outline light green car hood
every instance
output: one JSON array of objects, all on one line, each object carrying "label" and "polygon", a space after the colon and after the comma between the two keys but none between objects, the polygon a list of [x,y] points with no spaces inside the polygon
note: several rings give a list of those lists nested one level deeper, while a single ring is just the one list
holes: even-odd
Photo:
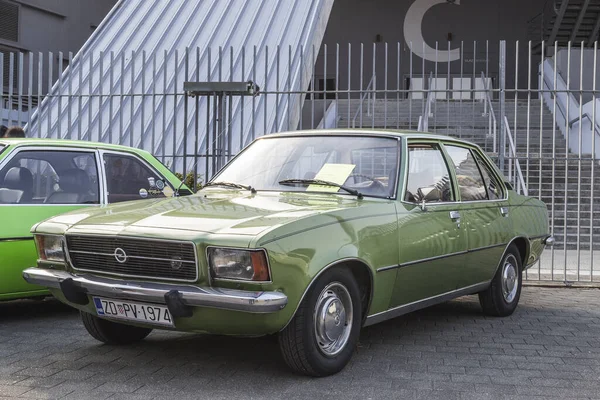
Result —
[{"label": "light green car hood", "polygon": [[[165,199],[137,201],[102,207],[81,209],[54,217],[32,228],[34,232],[62,234],[66,232],[77,234],[117,234],[178,239],[197,240],[215,235],[224,236],[246,236],[246,244],[251,237],[270,241],[275,238],[271,233],[278,228],[286,225],[285,234],[319,225],[319,221],[314,218],[328,214],[326,219],[339,218],[341,222],[346,217],[338,213],[364,214],[355,209],[363,209],[371,202],[365,199],[359,200],[351,196],[333,194],[260,192],[254,195],[244,191],[207,189],[192,196]],[[303,219],[303,223],[290,225],[289,223]]]}]

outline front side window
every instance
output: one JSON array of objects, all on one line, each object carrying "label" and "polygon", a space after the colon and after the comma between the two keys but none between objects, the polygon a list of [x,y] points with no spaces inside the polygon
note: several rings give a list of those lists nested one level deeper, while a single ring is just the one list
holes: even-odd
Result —
[{"label": "front side window", "polygon": [[156,173],[135,156],[121,154],[105,153],[103,157],[106,171],[106,176],[108,195],[108,202],[112,203],[150,198],[162,198],[173,193],[173,191],[164,178]]},{"label": "front side window", "polygon": [[344,194],[349,193],[338,187],[321,185],[311,181],[315,180],[328,181],[357,191],[365,196],[387,198],[394,197],[399,160],[399,141],[394,138],[379,137],[318,135],[318,136],[265,138],[257,141],[247,148],[217,175],[211,182],[225,182],[252,186],[255,190],[290,192],[326,192]]},{"label": "front side window", "polygon": [[410,145],[408,149],[408,172],[407,187],[405,193],[404,200],[413,203],[425,203],[448,202],[454,201],[454,197],[451,188],[448,168],[445,161],[441,150],[437,145]]},{"label": "front side window", "polygon": [[472,152],[468,148],[446,145],[445,147],[453,163],[455,169],[457,181],[462,201],[479,201],[488,199],[483,178],[481,174]]},{"label": "front side window", "polygon": [[0,204],[99,204],[97,169],[94,153],[70,151],[45,150],[43,151],[22,151],[16,154],[0,172]]}]

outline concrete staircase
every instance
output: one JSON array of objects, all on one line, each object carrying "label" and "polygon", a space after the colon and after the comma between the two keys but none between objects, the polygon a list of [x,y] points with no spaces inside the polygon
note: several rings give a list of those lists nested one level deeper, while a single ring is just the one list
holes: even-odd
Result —
[{"label": "concrete staircase", "polygon": [[[530,195],[540,199],[547,204],[556,241],[556,248],[589,249],[591,240],[593,249],[600,249],[600,164],[596,161],[578,159],[578,155],[567,151],[566,141],[559,129],[554,127],[552,114],[538,99],[513,101],[506,100],[506,112],[517,152],[517,157]],[[494,150],[494,137],[489,135],[489,116],[484,114],[483,103],[478,101],[437,101],[432,108],[433,116],[429,118],[429,131],[469,140],[479,145],[493,157],[498,157]],[[359,112],[360,100],[339,100],[338,105],[338,126],[360,128],[417,129],[419,117],[422,113],[423,102],[419,100],[381,100],[375,101],[369,113],[367,102],[363,102],[363,111]],[[497,136],[500,132],[500,103],[495,101],[493,107],[497,122]],[[592,166],[594,166],[594,175],[592,179]],[[508,177],[508,166],[504,172]],[[592,195],[594,199],[593,206],[591,201]]]}]

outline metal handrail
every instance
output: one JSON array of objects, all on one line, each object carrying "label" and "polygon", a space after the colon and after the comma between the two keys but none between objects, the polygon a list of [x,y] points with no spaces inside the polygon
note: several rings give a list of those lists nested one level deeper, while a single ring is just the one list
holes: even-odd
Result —
[{"label": "metal handrail", "polygon": [[[593,120],[589,113],[585,112],[570,120],[569,121],[568,116],[563,104],[562,105],[555,93],[554,92],[554,96],[557,108],[559,111],[565,122],[567,122],[569,129],[572,128],[575,123],[582,121],[584,117],[590,122],[590,126],[594,128],[594,131],[596,135],[600,136],[600,124]],[[544,75],[542,78],[545,87],[550,91],[556,92],[556,89],[553,85],[550,84],[549,79]],[[578,107],[579,109],[583,106],[579,103]],[[577,103],[578,103],[576,99],[572,99]]]},{"label": "metal handrail", "polygon": [[489,120],[488,127],[488,136],[493,136],[493,152],[497,154],[497,122],[491,99],[490,93],[491,91],[488,84],[486,77],[482,71],[481,76],[482,80],[485,90],[484,108],[484,116],[487,111]]},{"label": "metal handrail", "polygon": [[[519,188],[522,188],[523,194],[527,196],[528,194],[528,190],[524,179],[519,160],[518,159],[515,145],[513,141],[509,123],[508,118],[504,115],[504,120],[506,128],[509,144],[514,161],[515,165],[515,169],[518,175],[517,188],[517,193],[519,193]],[[512,165],[509,163],[509,167]],[[510,172],[509,175],[510,176],[512,172]]]},{"label": "metal handrail", "polygon": [[[368,108],[368,116],[372,107],[373,107],[373,111],[372,115],[374,116],[374,112],[375,102],[371,100],[371,95],[375,96],[375,91],[371,93],[375,80],[375,73],[371,78],[368,85],[360,99],[359,107],[357,109],[352,120],[352,127],[355,128],[356,126],[356,120],[360,112],[361,117],[362,119],[362,111],[363,107],[362,107],[365,97],[369,95],[369,102],[367,106]],[[361,122],[361,128],[362,126],[362,120]]]},{"label": "metal handrail", "polygon": [[431,113],[431,105],[435,98],[431,89],[431,84],[433,77],[433,73],[430,73],[428,84],[427,95],[425,104],[423,112],[419,119],[418,131],[427,132],[429,128],[428,127],[429,118]]}]

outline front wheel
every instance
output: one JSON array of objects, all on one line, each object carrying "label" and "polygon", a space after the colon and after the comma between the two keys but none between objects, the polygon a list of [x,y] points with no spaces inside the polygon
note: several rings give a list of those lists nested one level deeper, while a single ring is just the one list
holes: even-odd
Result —
[{"label": "front wheel", "polygon": [[290,368],[296,372],[311,376],[325,376],[335,374],[344,368],[351,358],[359,336],[362,317],[362,311],[360,291],[357,283],[352,274],[348,269],[340,267],[334,267],[321,275],[307,294],[300,305],[294,317],[285,329],[279,333],[279,343],[281,352],[285,361]]},{"label": "front wheel", "polygon": [[515,244],[511,244],[508,248],[503,257],[497,272],[492,281],[489,288],[479,293],[479,300],[483,310],[486,315],[503,317],[511,315],[517,307],[520,297],[522,285],[522,264],[519,251]]},{"label": "front wheel", "polygon": [[100,341],[107,344],[120,345],[130,344],[136,342],[141,341],[151,333],[152,329],[132,326],[106,320],[85,312],[80,312],[81,318],[85,328],[91,336]]}]

